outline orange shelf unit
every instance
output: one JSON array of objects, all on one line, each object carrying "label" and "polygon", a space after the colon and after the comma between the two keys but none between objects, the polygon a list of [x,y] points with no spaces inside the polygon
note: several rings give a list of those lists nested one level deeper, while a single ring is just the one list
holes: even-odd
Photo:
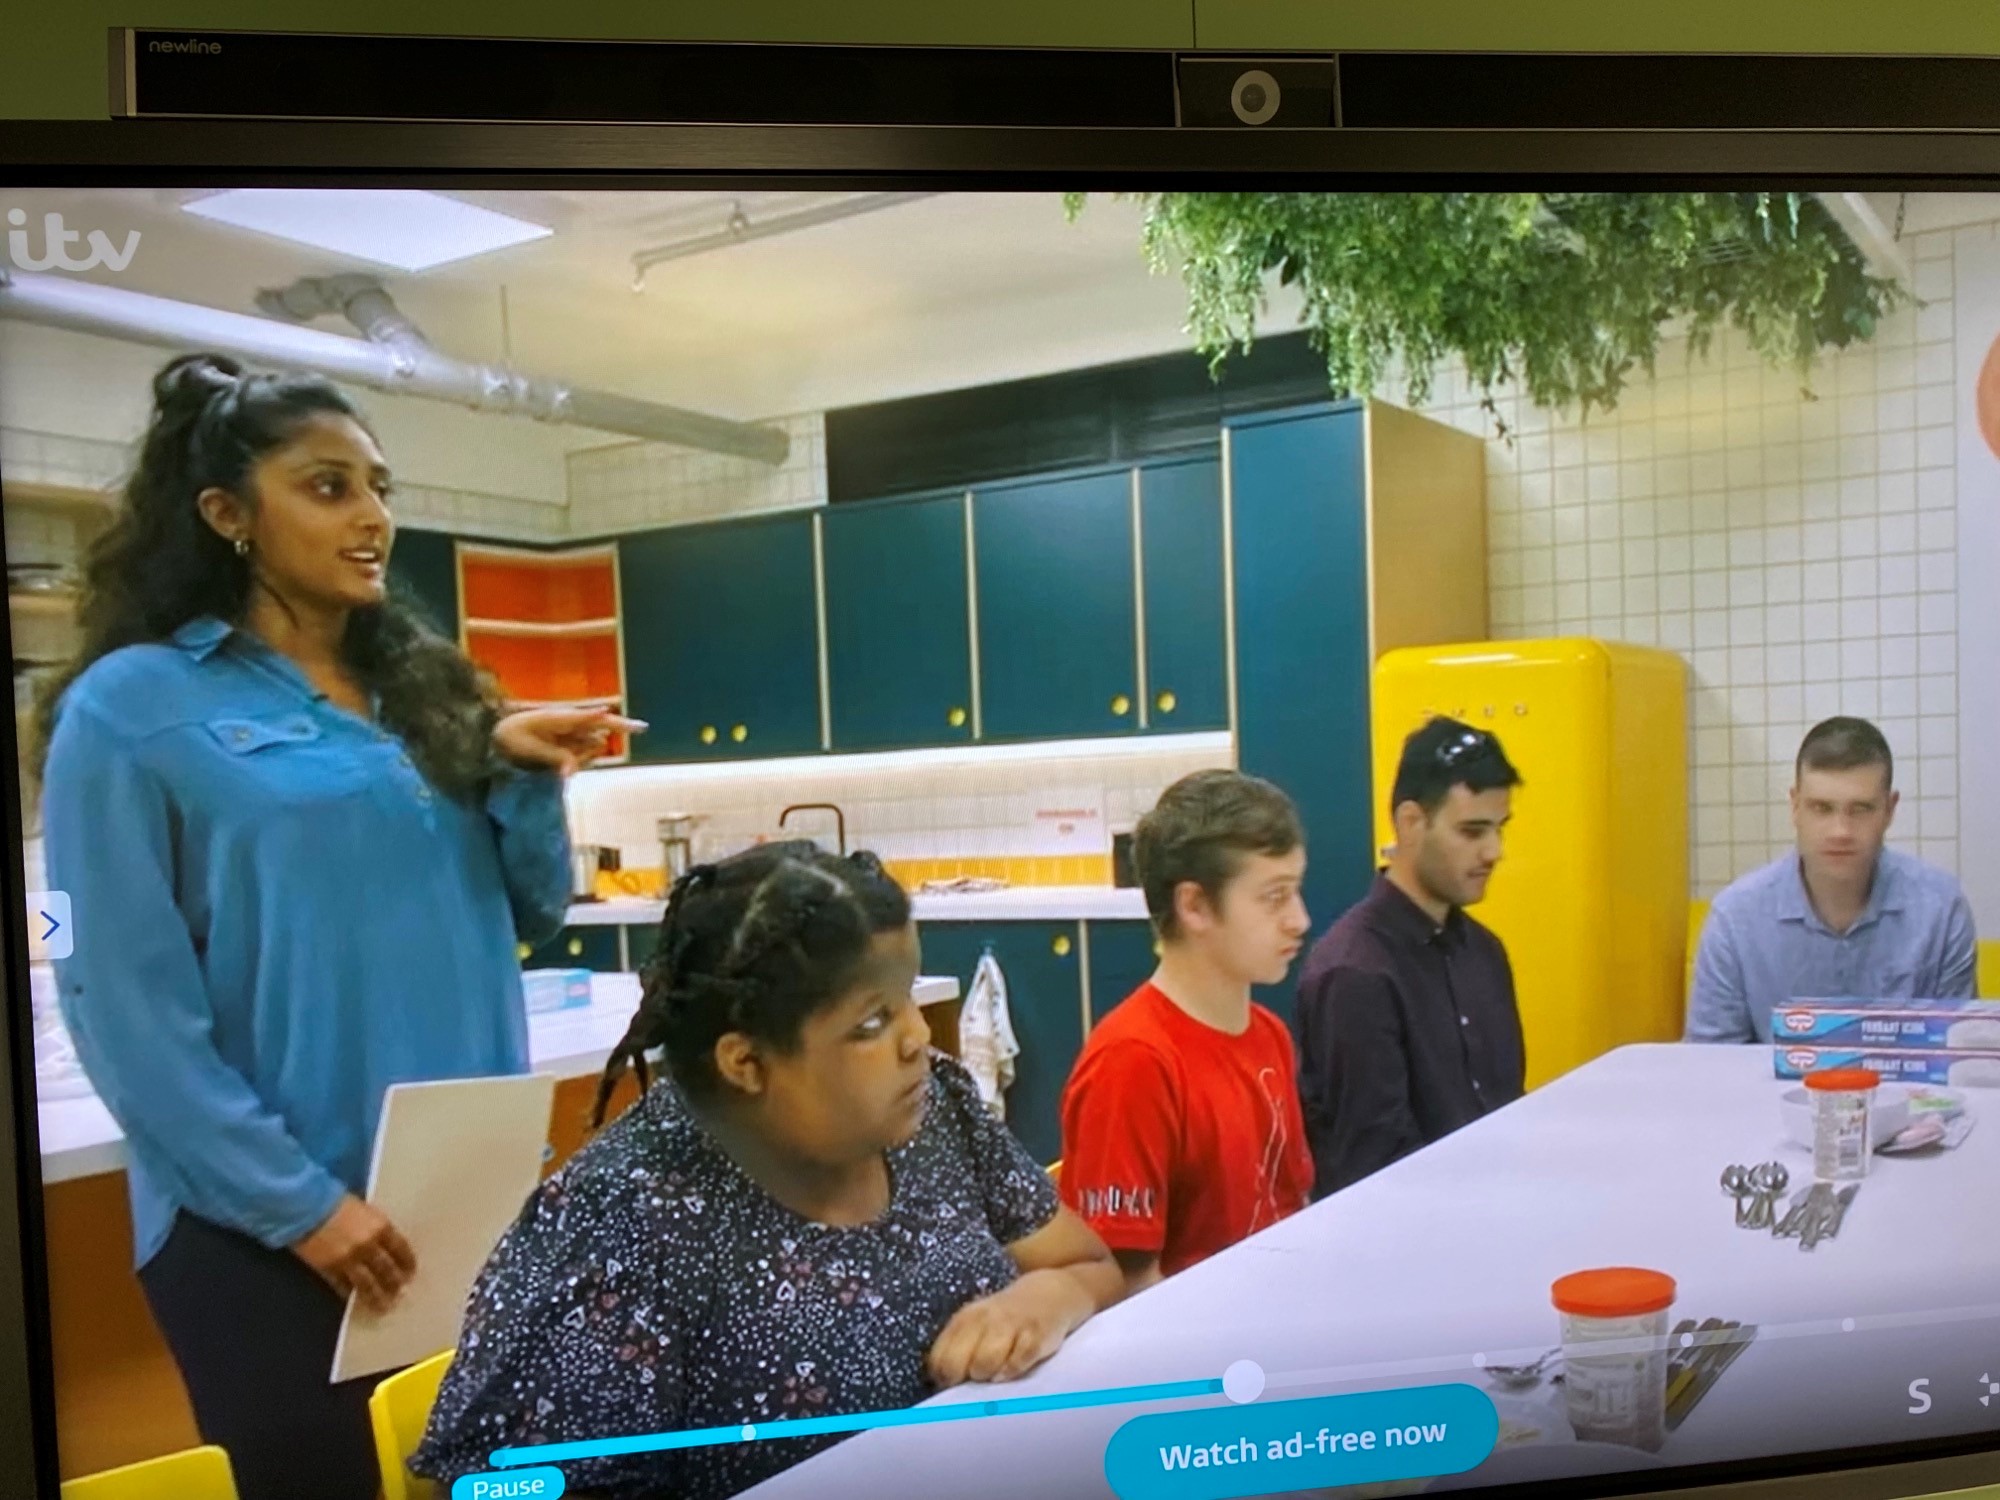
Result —
[{"label": "orange shelf unit", "polygon": [[[550,553],[462,542],[456,548],[462,647],[474,661],[493,672],[507,698],[520,705],[606,706],[622,714],[626,698],[616,543]],[[614,736],[600,764],[627,760],[630,751],[622,736]]]}]

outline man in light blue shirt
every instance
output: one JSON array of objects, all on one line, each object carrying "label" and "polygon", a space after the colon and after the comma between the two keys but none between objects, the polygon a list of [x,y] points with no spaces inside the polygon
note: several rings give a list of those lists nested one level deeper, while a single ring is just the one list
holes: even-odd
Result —
[{"label": "man in light blue shirt", "polygon": [[1954,875],[1883,846],[1898,803],[1890,747],[1875,725],[1856,718],[1833,718],[1812,729],[1798,751],[1791,801],[1798,850],[1736,881],[1715,899],[1701,937],[1684,1039],[1694,1042],[1771,1042],[1771,1011],[1798,998],[1970,998],[1976,988],[1976,935],[1970,910]]}]

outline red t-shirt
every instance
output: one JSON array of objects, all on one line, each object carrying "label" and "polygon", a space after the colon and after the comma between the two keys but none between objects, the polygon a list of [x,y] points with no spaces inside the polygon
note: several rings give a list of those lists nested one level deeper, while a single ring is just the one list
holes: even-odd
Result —
[{"label": "red t-shirt", "polygon": [[1304,1132],[1293,1045],[1285,1025],[1268,1009],[1252,1004],[1248,1029],[1233,1036],[1194,1019],[1148,982],[1091,1030],[1062,1096],[1061,1197],[1115,1250],[1158,1252],[1163,1274],[1171,1275],[1304,1208],[1313,1182],[1313,1164]]}]

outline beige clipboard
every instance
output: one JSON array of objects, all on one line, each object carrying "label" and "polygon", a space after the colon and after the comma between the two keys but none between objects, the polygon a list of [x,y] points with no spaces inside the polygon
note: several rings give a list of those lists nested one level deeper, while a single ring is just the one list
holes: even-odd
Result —
[{"label": "beige clipboard", "polygon": [[366,1197],[397,1226],[414,1250],[418,1269],[392,1308],[378,1316],[350,1296],[337,1341],[329,1380],[337,1382],[409,1365],[456,1346],[467,1295],[495,1245],[540,1182],[556,1079],[535,1075],[399,1084],[387,1089],[378,1125]]}]

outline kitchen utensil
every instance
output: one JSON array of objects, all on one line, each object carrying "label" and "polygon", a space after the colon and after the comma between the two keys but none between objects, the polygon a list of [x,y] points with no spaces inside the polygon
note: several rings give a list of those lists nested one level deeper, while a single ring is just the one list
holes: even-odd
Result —
[{"label": "kitchen utensil", "polygon": [[1858,1192],[1859,1184],[1851,1184],[1839,1191],[1832,1208],[1822,1237],[1829,1239],[1837,1236],[1847,1211]]},{"label": "kitchen utensil", "polygon": [[1722,1320],[1711,1318],[1698,1324],[1693,1320],[1685,1320],[1675,1326],[1669,1339],[1670,1365],[1665,1401],[1670,1409],[1679,1395],[1689,1387],[1704,1363],[1713,1353],[1713,1336],[1727,1327]]},{"label": "kitchen utensil", "polygon": [[1723,1190],[1736,1199],[1736,1223],[1740,1228],[1746,1224],[1746,1200],[1752,1190],[1748,1170],[1739,1164],[1732,1164],[1724,1169],[1720,1180]]},{"label": "kitchen utensil", "polygon": [[1676,1430],[1754,1339],[1758,1331],[1756,1325],[1730,1323],[1723,1326],[1718,1337],[1710,1342],[1704,1359],[1691,1379],[1675,1398],[1669,1400],[1665,1423],[1670,1432]]},{"label": "kitchen utensil", "polygon": [[1511,1388],[1524,1388],[1538,1383],[1551,1363],[1559,1358],[1562,1352],[1560,1345],[1547,1350],[1531,1363],[1520,1365],[1484,1365],[1481,1372],[1503,1386]]},{"label": "kitchen utensil", "polygon": [[1772,1228],[1775,1199],[1789,1183],[1789,1172],[1781,1162],[1767,1162],[1757,1165],[1748,1175],[1750,1184],[1755,1191],[1745,1228]]},{"label": "kitchen utensil", "polygon": [[1800,1233],[1810,1213],[1817,1208],[1817,1200],[1821,1193],[1822,1184],[1812,1183],[1794,1195],[1787,1212],[1781,1221],[1774,1225],[1772,1230],[1774,1237],[1792,1237]]},{"label": "kitchen utensil", "polygon": [[588,902],[597,900],[596,879],[606,848],[593,844],[573,844],[571,849],[572,871],[571,902]]},{"label": "kitchen utensil", "polygon": [[687,874],[693,863],[692,852],[692,831],[706,819],[702,815],[686,813],[672,813],[660,816],[655,830],[662,847],[662,865],[665,883],[669,886]]}]

